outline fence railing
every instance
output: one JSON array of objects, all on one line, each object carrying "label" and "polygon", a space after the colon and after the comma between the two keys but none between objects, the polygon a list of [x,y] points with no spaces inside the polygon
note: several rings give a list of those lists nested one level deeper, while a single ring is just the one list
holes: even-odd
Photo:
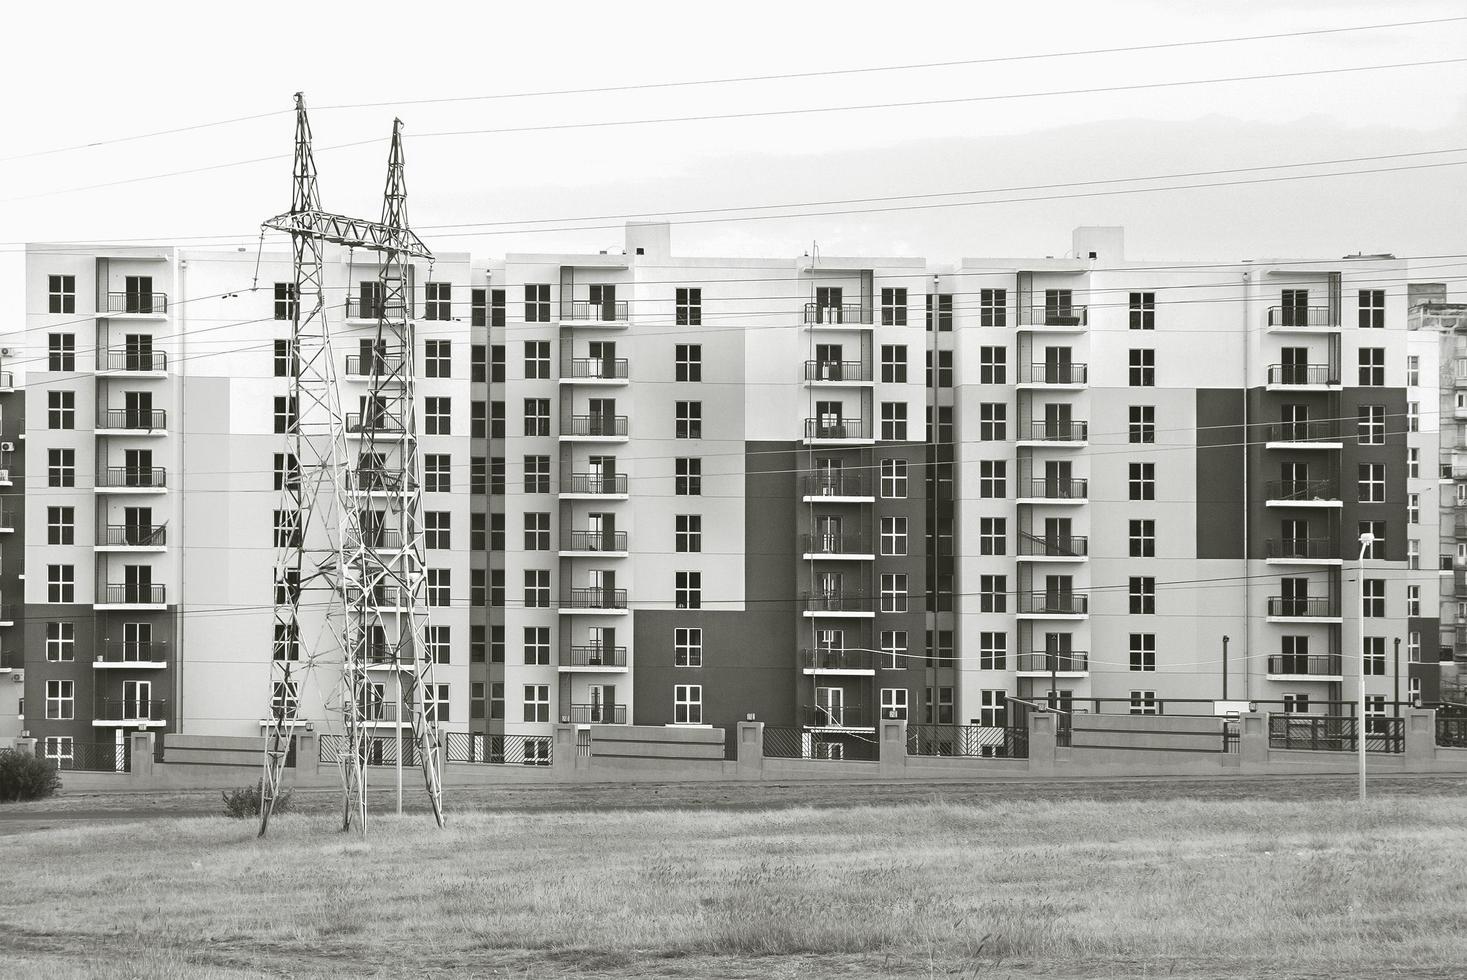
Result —
[{"label": "fence railing", "polygon": [[545,736],[516,735],[512,734],[486,735],[463,733],[446,733],[445,738],[445,761],[452,763],[472,763],[535,766],[551,766],[553,738]]},{"label": "fence railing", "polygon": [[852,382],[870,382],[873,377],[872,366],[860,361],[836,361],[806,360],[804,368],[804,380],[809,381]]},{"label": "fence railing", "polygon": [[1267,673],[1307,676],[1342,676],[1342,657],[1338,655],[1274,655],[1267,658]]},{"label": "fence railing", "polygon": [[154,489],[166,487],[166,467],[105,467],[97,476],[97,486],[108,488],[129,488]]},{"label": "fence railing", "polygon": [[819,761],[876,761],[879,757],[879,747],[874,738],[868,737],[807,732],[797,728],[766,726],[763,738],[763,754],[765,758],[790,759],[803,759]]},{"label": "fence railing", "polygon": [[868,728],[873,726],[873,722],[864,706],[858,705],[805,705],[802,710],[804,725],[811,727],[854,728]]},{"label": "fence railing", "polygon": [[1276,364],[1267,366],[1267,384],[1283,386],[1309,386],[1338,385],[1340,381],[1340,373],[1334,366],[1317,364]]},{"label": "fence railing", "polygon": [[1072,420],[1035,420],[1019,427],[1019,439],[1029,441],[1062,442],[1079,442],[1086,441],[1088,437],[1088,422]]},{"label": "fence railing", "polygon": [[1088,552],[1088,538],[1084,536],[1046,536],[1021,532],[1018,539],[1019,555],[1024,556],[1061,558],[1086,556]]},{"label": "fence railing", "polygon": [[826,532],[801,534],[802,553],[809,554],[837,555],[844,554],[865,554],[871,552],[871,546],[864,536],[856,533]]},{"label": "fence railing", "polygon": [[[1268,717],[1270,748],[1283,749],[1348,752],[1358,751],[1358,721],[1353,717],[1270,713]],[[1366,718],[1365,747],[1367,752],[1400,753],[1404,752],[1404,719],[1381,716],[1370,716]]]},{"label": "fence railing", "polygon": [[347,298],[346,315],[347,319],[372,320],[386,319],[391,321],[412,318],[414,311],[413,306],[403,298],[392,299],[352,296]]},{"label": "fence railing", "polygon": [[1266,497],[1270,500],[1299,501],[1338,501],[1340,498],[1338,485],[1335,481],[1326,479],[1305,479],[1301,480],[1287,480],[1267,481],[1266,486]]},{"label": "fence railing", "polygon": [[380,413],[347,413],[346,418],[346,431],[352,433],[361,433],[369,431],[383,433],[398,433],[403,431],[403,424],[401,419],[384,411]]},{"label": "fence railing", "polygon": [[97,661],[110,664],[146,664],[167,661],[167,643],[155,641],[124,641],[108,640],[98,645],[96,657]]},{"label": "fence railing", "polygon": [[627,660],[627,650],[626,646],[573,645],[561,659],[560,666],[585,667],[625,667]]},{"label": "fence railing", "polygon": [[1088,594],[1065,592],[1035,592],[1018,594],[1018,612],[1022,614],[1051,615],[1084,615],[1088,613]]},{"label": "fence railing", "polygon": [[1081,385],[1087,383],[1088,367],[1083,363],[1069,362],[1065,363],[1038,363],[1018,365],[1018,383],[1060,385]]},{"label": "fence railing", "polygon": [[1438,710],[1435,732],[1436,744],[1441,747],[1467,748],[1467,716],[1443,716]]},{"label": "fence railing", "polygon": [[853,592],[842,592],[840,593],[826,593],[806,594],[802,597],[804,608],[816,612],[874,612],[873,600],[864,594]]},{"label": "fence railing", "polygon": [[590,494],[624,494],[628,492],[626,474],[580,473],[571,473],[562,483],[562,493]]},{"label": "fence railing", "polygon": [[1276,306],[1268,308],[1268,326],[1304,327],[1335,327],[1339,325],[1339,315],[1329,306]]},{"label": "fence railing", "polygon": [[123,547],[159,547],[166,545],[166,525],[137,524],[109,525],[104,526],[99,544],[106,546]]},{"label": "fence railing", "polygon": [[1022,306],[1018,308],[1020,326],[1086,326],[1088,308],[1084,306],[1064,305],[1066,306]]},{"label": "fence railing", "polygon": [[40,739],[34,744],[37,756],[54,764],[57,769],[66,771],[103,772],[116,772],[127,773],[131,771],[131,738],[125,738],[120,742],[91,742],[71,741],[69,745],[64,744],[58,748],[64,754],[54,755],[45,754],[48,746],[45,739]]},{"label": "fence railing", "polygon": [[1088,672],[1088,651],[1070,651],[1050,653],[1042,652],[1021,653],[1017,655],[1016,669],[1021,672]]},{"label": "fence railing", "polygon": [[590,380],[624,380],[629,378],[629,361],[625,358],[577,358],[563,361],[561,371],[562,378]]},{"label": "fence railing", "polygon": [[[402,764],[406,767],[419,765],[421,757],[417,743],[409,734],[404,733],[401,737],[391,735],[381,736],[367,735],[364,742],[361,763],[366,766],[396,766],[400,752]],[[347,756],[349,750],[345,735],[326,733],[319,736],[319,760],[323,763],[337,763]]]},{"label": "fence railing", "polygon": [[102,409],[98,410],[97,429],[118,429],[136,431],[147,431],[165,429],[167,425],[166,411],[162,409]]},{"label": "fence railing", "polygon": [[390,376],[400,371],[403,365],[403,357],[398,353],[380,353],[375,355],[349,355],[346,359],[346,374],[353,377]]},{"label": "fence railing", "polygon": [[948,725],[909,725],[907,729],[907,755],[1001,758],[1027,758],[1029,753],[1029,734],[1026,726],[1003,727]]},{"label": "fence railing", "polygon": [[109,583],[100,587],[101,597],[99,601],[111,604],[160,605],[166,602],[166,588],[164,584],[150,583]]},{"label": "fence railing", "polygon": [[562,607],[574,609],[627,609],[627,589],[594,588],[575,588],[570,590],[561,603]]},{"label": "fence railing", "polygon": [[600,437],[624,437],[628,435],[629,425],[628,416],[599,415],[577,415],[564,418],[561,434],[575,436]]},{"label": "fence railing", "polygon": [[816,303],[807,303],[804,307],[804,322],[818,324],[873,324],[873,310],[864,308],[862,304],[836,304],[824,305]]},{"label": "fence railing", "polygon": [[608,303],[593,303],[580,301],[571,303],[569,315],[562,314],[562,319],[573,321],[598,321],[607,322],[628,320],[629,315],[628,301],[616,301]]},{"label": "fence railing", "polygon": [[1291,560],[1317,560],[1340,557],[1338,545],[1330,538],[1289,538],[1285,539],[1268,539],[1266,543],[1267,558]]},{"label": "fence railing", "polygon": [[143,292],[109,292],[107,296],[106,313],[158,315],[166,314],[168,305],[167,293]]},{"label": "fence railing", "polygon": [[97,366],[99,370],[129,372],[161,372],[167,369],[167,354],[161,351],[121,350],[105,349],[97,352]]},{"label": "fence railing", "polygon": [[601,704],[569,704],[569,722],[573,724],[625,724],[627,705],[623,704],[599,703]]},{"label": "fence railing", "polygon": [[626,531],[617,531],[581,530],[574,529],[562,532],[561,550],[568,551],[609,552],[625,552],[628,548],[628,537]]},{"label": "fence railing", "polygon": [[122,699],[101,699],[95,704],[94,718],[101,721],[122,722],[162,721],[166,719],[167,699],[148,699],[124,698]]},{"label": "fence railing", "polygon": [[1088,493],[1088,479],[1033,479],[1019,482],[1019,497],[1064,500],[1069,499],[1084,500]]}]

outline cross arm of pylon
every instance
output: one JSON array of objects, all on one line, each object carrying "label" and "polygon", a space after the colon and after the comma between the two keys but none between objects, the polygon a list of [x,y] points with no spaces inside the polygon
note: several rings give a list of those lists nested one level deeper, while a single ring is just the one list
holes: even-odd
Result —
[{"label": "cross arm of pylon", "polygon": [[392,251],[408,257],[429,259],[433,257],[431,251],[412,230],[379,222],[345,216],[317,210],[282,213],[264,222],[262,227],[290,234],[304,234],[341,246],[357,247],[379,251]]}]

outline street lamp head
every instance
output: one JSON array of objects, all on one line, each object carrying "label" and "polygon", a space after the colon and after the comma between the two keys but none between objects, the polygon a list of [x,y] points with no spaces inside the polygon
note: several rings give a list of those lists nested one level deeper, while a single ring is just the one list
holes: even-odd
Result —
[{"label": "street lamp head", "polygon": [[1367,531],[1359,535],[1359,541],[1362,547],[1368,547],[1374,543],[1376,540],[1372,532]]}]

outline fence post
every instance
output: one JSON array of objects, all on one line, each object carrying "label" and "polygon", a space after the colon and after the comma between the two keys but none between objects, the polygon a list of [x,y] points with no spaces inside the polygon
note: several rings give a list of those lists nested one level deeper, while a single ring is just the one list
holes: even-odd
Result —
[{"label": "fence post", "polygon": [[1436,757],[1436,711],[1431,709],[1413,709],[1403,711],[1403,743],[1404,766],[1407,771],[1427,771],[1433,768]]},{"label": "fence post", "polygon": [[762,776],[764,753],[763,743],[764,723],[757,721],[737,722],[737,742],[736,747],[737,769],[738,777],[759,780]]},{"label": "fence post", "polygon": [[1241,768],[1265,768],[1269,762],[1269,744],[1268,715],[1262,711],[1239,714],[1239,751]]},{"label": "fence post", "polygon": [[1044,774],[1052,774],[1055,768],[1058,715],[1052,712],[1035,710],[1028,713],[1029,736],[1029,752],[1028,767],[1030,772]]},{"label": "fence post", "polygon": [[154,747],[155,735],[151,732],[133,732],[127,736],[131,741],[130,747],[131,757],[130,761],[131,769],[131,777],[136,778],[147,778],[152,776],[154,772]]},{"label": "fence post", "polygon": [[556,724],[553,729],[552,771],[564,773],[573,773],[576,767],[578,754],[576,728],[569,724]]},{"label": "fence post", "polygon": [[880,724],[879,761],[879,772],[884,777],[899,777],[904,775],[907,763],[907,721],[903,719],[881,719]]}]

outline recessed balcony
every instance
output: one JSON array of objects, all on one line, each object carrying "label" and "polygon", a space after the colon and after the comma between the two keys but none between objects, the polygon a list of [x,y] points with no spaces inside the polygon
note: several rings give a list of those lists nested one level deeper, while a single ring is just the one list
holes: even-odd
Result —
[{"label": "recessed balcony", "polygon": [[157,728],[167,724],[167,701],[163,699],[148,699],[125,698],[99,700],[95,707],[92,723],[93,727],[124,727]]},{"label": "recessed balcony", "polygon": [[1337,542],[1330,538],[1286,538],[1284,539],[1266,539],[1266,560],[1273,564],[1342,564]]},{"label": "recessed balcony", "polygon": [[0,503],[0,534],[13,533],[19,525],[22,518],[21,508],[8,502]]},{"label": "recessed balcony", "polygon": [[352,494],[365,496],[380,495],[388,496],[406,494],[408,490],[406,478],[402,472],[373,467],[357,468]]},{"label": "recessed balcony", "polygon": [[816,303],[807,303],[804,307],[804,323],[811,328],[864,328],[873,326],[873,310],[860,304],[839,304],[823,305]]},{"label": "recessed balcony", "polygon": [[1017,655],[1016,668],[1018,676],[1038,677],[1043,676],[1080,677],[1088,675],[1088,651],[1067,651],[1021,653]]},{"label": "recessed balcony", "polygon": [[608,442],[628,442],[629,421],[627,416],[607,415],[571,415],[563,418],[559,437],[561,441]]},{"label": "recessed balcony", "polygon": [[15,390],[14,373],[11,371],[0,371],[0,393],[13,393]]},{"label": "recessed balcony", "polygon": [[162,552],[166,550],[166,525],[140,524],[108,524],[101,528],[94,551]]},{"label": "recessed balcony", "polygon": [[106,296],[104,314],[110,317],[125,317],[137,319],[164,319],[168,313],[168,297],[166,293],[154,292],[108,292]]},{"label": "recessed balcony", "polygon": [[629,384],[629,361],[625,358],[578,358],[562,360],[560,383],[590,386],[623,386]]},{"label": "recessed balcony", "polygon": [[1020,480],[1018,488],[1019,494],[1017,504],[1035,504],[1080,505],[1088,502],[1088,479],[1056,479],[1040,479]]},{"label": "recessed balcony", "polygon": [[98,493],[164,493],[167,488],[167,473],[164,467],[107,467],[97,474],[94,490]]},{"label": "recessed balcony", "polygon": [[1274,655],[1267,658],[1266,676],[1268,680],[1289,681],[1341,681],[1343,677],[1343,668],[1342,657],[1338,655]]},{"label": "recessed balcony", "polygon": [[1088,369],[1085,363],[1061,362],[1063,363],[1039,363],[1018,365],[1018,387],[1042,387],[1048,389],[1066,389],[1077,390],[1082,389],[1088,384]]},{"label": "recessed balcony", "polygon": [[559,553],[561,557],[626,557],[628,553],[628,536],[626,531],[577,530],[573,529],[562,531]]},{"label": "recessed balcony", "polygon": [[1337,390],[1340,386],[1340,373],[1337,367],[1321,364],[1274,364],[1268,366],[1266,373],[1266,391],[1324,391]]},{"label": "recessed balcony", "polygon": [[829,445],[848,444],[858,444],[874,442],[870,420],[862,418],[849,418],[828,417],[824,418],[805,418],[804,439],[806,445],[825,444]]},{"label": "recessed balcony", "polygon": [[1028,592],[1017,595],[1018,616],[1022,617],[1035,618],[1081,619],[1088,617],[1088,594],[1071,592]]},{"label": "recessed balcony", "polygon": [[875,653],[868,650],[858,650],[815,648],[801,648],[800,653],[800,660],[803,673],[810,675],[822,674],[837,675],[873,675],[876,667]]},{"label": "recessed balcony", "polygon": [[1340,437],[1338,424],[1334,422],[1318,421],[1294,421],[1268,425],[1266,436],[1266,449],[1289,450],[1313,449],[1328,450],[1340,449],[1344,446]]},{"label": "recessed balcony", "polygon": [[363,607],[368,610],[391,614],[405,613],[413,598],[406,590],[396,585],[377,585],[368,590],[364,589],[357,583],[349,582],[344,585],[345,600],[348,605],[354,607]]},{"label": "recessed balcony", "polygon": [[163,436],[167,434],[167,412],[162,409],[125,409],[99,409],[96,426],[96,435],[101,435]]},{"label": "recessed balcony", "polygon": [[1072,420],[1038,420],[1018,424],[1018,445],[1065,447],[1085,447],[1088,442],[1088,422]]},{"label": "recessed balcony", "polygon": [[564,717],[567,723],[581,725],[597,724],[601,725],[614,724],[619,725],[626,724],[627,708],[626,704],[597,703],[595,704],[569,704],[569,714]]},{"label": "recessed balcony", "polygon": [[802,502],[811,503],[865,503],[874,502],[875,498],[869,482],[863,474],[847,474],[842,472],[822,474],[804,477],[802,483]]},{"label": "recessed balcony", "polygon": [[1266,507],[1292,507],[1337,508],[1343,506],[1336,481],[1326,479],[1270,480],[1265,487]]},{"label": "recessed balcony", "polygon": [[358,413],[346,414],[346,433],[349,438],[374,438],[378,436],[392,436],[390,441],[395,442],[404,432],[402,420],[394,414],[385,413]]},{"label": "recessed balcony", "polygon": [[412,305],[403,297],[379,299],[357,295],[347,297],[345,320],[359,324],[375,324],[380,321],[399,322],[414,318],[415,311]]},{"label": "recessed balcony", "polygon": [[1018,537],[1018,559],[1022,561],[1045,562],[1067,562],[1086,561],[1088,557],[1088,538],[1084,536],[1037,535],[1021,531]]},{"label": "recessed balcony", "polygon": [[167,357],[163,351],[124,349],[98,349],[96,356],[96,374],[107,375],[162,378],[167,376]]},{"label": "recessed balcony", "polygon": [[627,499],[628,494],[627,474],[611,474],[600,472],[567,473],[561,480],[559,497],[569,499]]},{"label": "recessed balcony", "polygon": [[389,378],[399,375],[405,365],[400,351],[384,351],[376,354],[362,355],[349,355],[346,359],[346,377],[353,380],[365,380],[372,377]]},{"label": "recessed balcony", "polygon": [[1269,622],[1307,622],[1330,623],[1341,621],[1340,603],[1333,597],[1284,597],[1275,596],[1267,598],[1267,617]]},{"label": "recessed balcony", "polygon": [[623,646],[594,645],[571,645],[561,656],[558,669],[562,672],[582,671],[587,672],[624,672],[627,667],[627,648]]},{"label": "recessed balcony", "polygon": [[1267,326],[1270,331],[1279,332],[1291,332],[1295,331],[1316,332],[1340,329],[1340,319],[1338,311],[1328,306],[1273,306],[1267,310]]},{"label": "recessed balcony", "polygon": [[804,727],[815,729],[874,731],[874,720],[865,706],[851,705],[805,705],[802,710],[802,718]]},{"label": "recessed balcony", "polygon": [[601,326],[615,326],[624,327],[629,325],[629,307],[627,301],[592,303],[588,301],[576,301],[569,304],[562,304],[561,321],[579,324],[593,324]]},{"label": "recessed balcony", "polygon": [[1086,306],[1059,305],[1055,306],[1020,306],[1018,310],[1020,328],[1030,330],[1047,330],[1053,332],[1071,332],[1085,330],[1088,320],[1088,310]]},{"label": "recessed balcony", "polygon": [[94,669],[122,669],[155,670],[167,669],[167,644],[160,642],[105,641],[98,649],[93,665]]},{"label": "recessed balcony", "polygon": [[806,593],[802,596],[803,614],[806,618],[817,617],[875,618],[873,598],[852,590],[839,592]]},{"label": "recessed balcony", "polygon": [[870,543],[863,535],[851,533],[816,533],[801,534],[802,553],[805,560],[829,559],[850,560],[874,560],[875,556]]},{"label": "recessed balcony", "polygon": [[873,370],[870,364],[859,361],[807,360],[804,364],[804,379],[807,384],[815,386],[869,385],[873,380]]},{"label": "recessed balcony", "polygon": [[99,587],[97,600],[94,604],[94,609],[103,610],[166,610],[166,590],[164,585],[149,583],[107,583]]},{"label": "recessed balcony", "polygon": [[621,615],[627,614],[628,593],[626,589],[591,587],[570,589],[563,597],[560,604],[560,612],[570,614],[587,613]]}]

